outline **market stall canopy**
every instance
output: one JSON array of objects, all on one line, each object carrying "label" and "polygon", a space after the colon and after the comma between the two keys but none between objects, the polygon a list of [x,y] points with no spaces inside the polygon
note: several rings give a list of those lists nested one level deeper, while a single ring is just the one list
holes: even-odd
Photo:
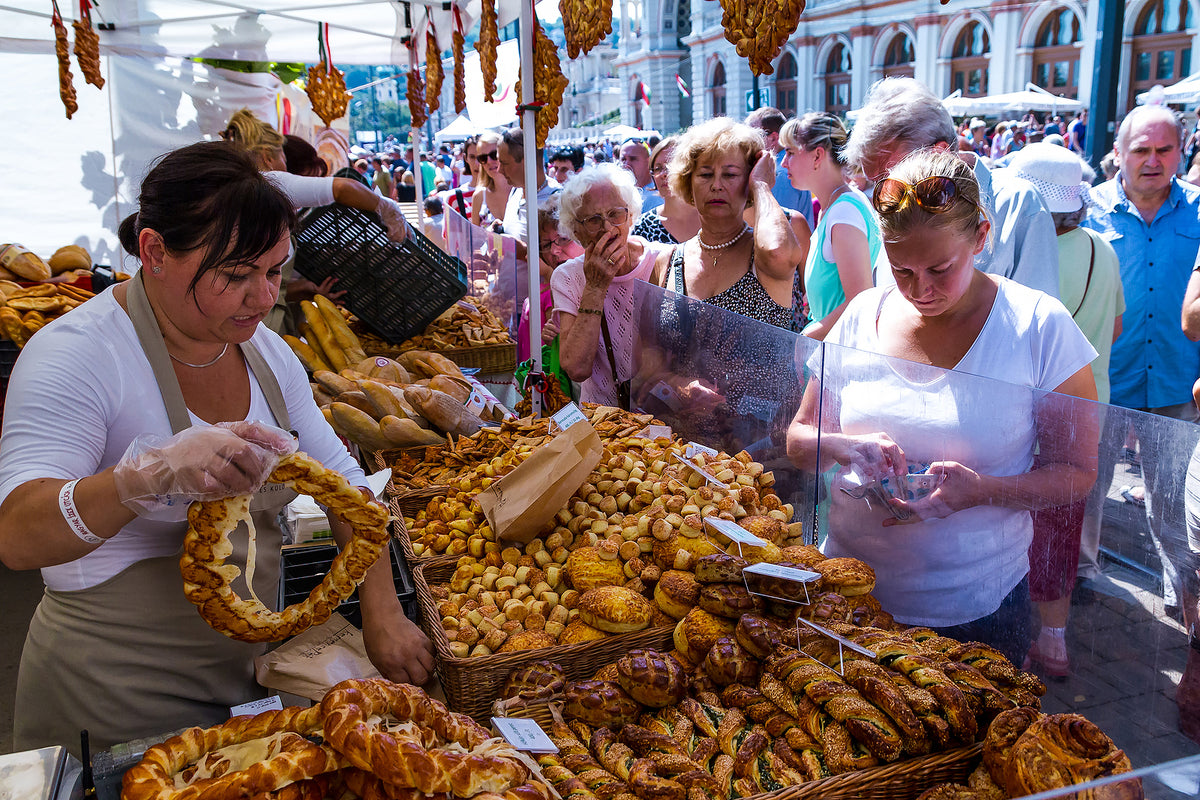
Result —
[{"label": "market stall canopy", "polygon": [[646,132],[625,124],[620,124],[604,130],[604,135],[613,138],[625,139],[626,138],[646,135]]},{"label": "market stall canopy", "polygon": [[1200,100],[1200,73],[1195,73],[1173,85],[1166,87],[1156,85],[1146,92],[1137,95],[1136,102],[1140,105],[1190,104]]},{"label": "market stall canopy", "polygon": [[[423,56],[425,30],[432,20],[441,49],[450,50],[456,8],[467,31],[481,14],[481,0],[462,0],[452,3],[413,0],[408,18],[403,4],[388,0],[132,0],[108,0],[93,8],[92,18],[99,31],[101,53],[157,57],[204,58],[260,62],[318,62],[317,23],[330,23],[330,46],[335,64],[407,64],[410,58],[403,38],[415,31],[418,55]],[[54,53],[54,43],[49,0],[0,0],[0,53]],[[519,17],[519,0],[496,0],[501,28]],[[79,10],[68,0],[59,4],[68,26]]]},{"label": "market stall canopy", "polygon": [[465,114],[460,114],[453,122],[436,133],[435,138],[443,140],[462,140],[479,133],[479,128],[473,124]]},{"label": "market stall canopy", "polygon": [[1024,90],[980,97],[962,97],[959,89],[943,100],[943,104],[952,116],[959,117],[974,115],[989,116],[999,116],[1008,113],[1035,111],[1057,113],[1069,112],[1074,113],[1085,108],[1082,102],[1053,94],[1032,83],[1027,83]]}]

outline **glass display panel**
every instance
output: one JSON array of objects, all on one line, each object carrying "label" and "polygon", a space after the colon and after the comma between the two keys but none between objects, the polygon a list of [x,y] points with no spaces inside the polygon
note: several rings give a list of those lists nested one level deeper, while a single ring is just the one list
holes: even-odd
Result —
[{"label": "glass display panel", "polygon": [[467,267],[470,294],[507,324],[511,336],[517,337],[521,311],[528,296],[527,262],[516,259],[517,239],[474,225],[447,203],[444,214],[447,252],[461,260]]}]

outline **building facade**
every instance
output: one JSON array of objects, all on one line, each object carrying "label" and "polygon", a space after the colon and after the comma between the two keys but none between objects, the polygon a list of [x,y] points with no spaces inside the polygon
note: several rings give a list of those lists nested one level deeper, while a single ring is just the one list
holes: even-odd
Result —
[{"label": "building facade", "polygon": [[[758,77],[757,88],[761,104],[774,105],[789,115],[819,109],[841,114],[862,105],[869,86],[883,76],[915,76],[943,97],[957,90],[967,97],[1021,90],[1030,81],[1056,94],[1087,101],[1092,91],[1093,47],[1099,12],[1096,0],[953,0],[944,7],[934,0],[897,0],[869,3],[859,0],[809,0],[799,26],[775,61],[775,74]],[[720,3],[683,0],[618,0],[620,32],[615,61],[621,95],[621,123],[668,133],[720,114],[741,118],[751,109],[756,83],[746,63],[723,36]],[[1157,84],[1171,85],[1192,73],[1192,54],[1200,39],[1200,0],[1132,0],[1126,3],[1122,40],[1118,108],[1132,108],[1137,94]],[[680,90],[677,74],[690,91],[690,98]]]}]

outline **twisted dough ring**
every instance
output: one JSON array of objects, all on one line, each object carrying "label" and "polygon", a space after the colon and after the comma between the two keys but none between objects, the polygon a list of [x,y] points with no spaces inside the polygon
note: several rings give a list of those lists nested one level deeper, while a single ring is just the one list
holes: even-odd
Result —
[{"label": "twisted dough ring", "polygon": [[[320,732],[322,719],[319,706],[307,709],[289,708],[264,712],[252,717],[237,717],[212,728],[192,728],[147,750],[141,761],[127,772],[123,781],[122,800],[222,800],[226,798],[260,796],[331,772],[342,767],[340,756],[329,747],[312,743],[305,736]],[[235,763],[240,755],[251,763]],[[249,745],[256,740],[265,740],[257,745]],[[220,753],[224,748],[230,748],[230,752]]]},{"label": "twisted dough ring", "polygon": [[[453,712],[418,688],[375,679],[342,681],[328,692],[322,702],[325,739],[357,768],[370,772],[390,786],[415,789],[424,794],[450,793],[468,799],[482,792],[502,793],[525,782],[529,773],[525,765],[499,748],[489,748],[489,733],[468,717]],[[371,718],[388,717],[402,723],[414,723],[414,731],[391,731],[375,726]],[[454,749],[439,749],[438,744],[450,745]]]},{"label": "twisted dough ring", "polygon": [[344,599],[352,593],[381,553],[388,538],[388,511],[378,504],[369,501],[339,473],[329,470],[310,456],[299,452],[283,457],[268,479],[313,497],[351,525],[354,537],[336,556],[322,583],[303,601],[274,613],[256,599],[241,599],[230,586],[239,573],[238,567],[223,563],[233,550],[228,538],[242,520],[249,521],[250,495],[215,501],[193,503],[189,510],[189,527],[180,564],[185,594],[209,625],[230,638],[248,642],[276,642],[325,621]]}]

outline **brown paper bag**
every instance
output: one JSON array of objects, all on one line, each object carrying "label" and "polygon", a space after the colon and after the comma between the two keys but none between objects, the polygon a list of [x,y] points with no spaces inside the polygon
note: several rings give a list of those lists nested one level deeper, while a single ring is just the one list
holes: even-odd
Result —
[{"label": "brown paper bag", "polygon": [[536,449],[520,466],[475,496],[497,538],[522,543],[528,543],[564,505],[598,465],[603,451],[599,435],[583,417],[549,442]]},{"label": "brown paper bag", "polygon": [[321,700],[329,688],[346,679],[378,678],[380,674],[368,659],[361,631],[336,612],[325,623],[312,627],[289,640],[279,647],[255,659],[255,675],[260,685],[317,701]]}]

